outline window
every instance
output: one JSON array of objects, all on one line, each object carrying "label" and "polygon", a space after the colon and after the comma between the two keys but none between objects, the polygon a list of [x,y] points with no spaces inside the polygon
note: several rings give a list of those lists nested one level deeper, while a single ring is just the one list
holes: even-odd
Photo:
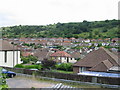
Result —
[{"label": "window", "polygon": [[67,63],[69,63],[69,58],[67,56]]},{"label": "window", "polygon": [[60,57],[60,60],[62,60],[62,57]]},{"label": "window", "polygon": [[80,67],[79,69],[79,73],[80,72],[86,71],[86,67]]},{"label": "window", "polygon": [[7,61],[7,51],[5,51],[5,64]]}]

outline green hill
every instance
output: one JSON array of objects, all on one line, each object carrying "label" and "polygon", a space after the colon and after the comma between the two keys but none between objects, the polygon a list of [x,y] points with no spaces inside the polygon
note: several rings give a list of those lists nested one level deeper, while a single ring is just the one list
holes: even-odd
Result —
[{"label": "green hill", "polygon": [[119,24],[119,20],[115,20],[116,19],[112,20],[98,21],[91,22],[87,21],[79,22],[61,23],[45,25],[39,25],[41,26],[36,25],[32,26],[30,25],[26,25],[22,26],[22,25],[17,26],[5,27],[0,28],[1,31],[2,29],[2,36],[5,37],[11,38],[14,37],[14,38],[19,37],[68,37],[68,38],[72,37],[79,38],[79,37],[84,38],[111,38],[120,37],[118,28]]}]

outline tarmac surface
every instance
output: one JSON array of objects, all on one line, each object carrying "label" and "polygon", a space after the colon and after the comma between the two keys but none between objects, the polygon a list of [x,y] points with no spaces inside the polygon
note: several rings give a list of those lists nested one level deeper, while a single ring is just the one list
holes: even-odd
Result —
[{"label": "tarmac surface", "polygon": [[9,88],[49,88],[53,86],[54,84],[55,86],[55,84],[48,82],[46,82],[34,79],[30,78],[14,77],[12,78],[6,79],[7,84]]}]

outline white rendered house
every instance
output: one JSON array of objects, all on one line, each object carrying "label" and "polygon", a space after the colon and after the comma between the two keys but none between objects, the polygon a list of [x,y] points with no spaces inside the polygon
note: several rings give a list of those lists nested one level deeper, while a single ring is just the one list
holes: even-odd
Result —
[{"label": "white rendered house", "polygon": [[71,55],[63,51],[58,51],[50,55],[51,59],[52,59],[58,62],[63,63],[74,63],[78,61],[74,59],[76,58],[71,57]]},{"label": "white rendered house", "polygon": [[17,49],[17,47],[11,44],[7,41],[3,40],[0,40],[0,67],[13,67],[17,64],[21,64],[22,62],[20,56],[20,50]]}]

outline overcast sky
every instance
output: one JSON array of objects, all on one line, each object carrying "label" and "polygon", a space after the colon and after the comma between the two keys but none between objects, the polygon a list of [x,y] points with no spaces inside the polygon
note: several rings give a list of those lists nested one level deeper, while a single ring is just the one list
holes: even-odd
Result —
[{"label": "overcast sky", "polygon": [[42,25],[51,24],[59,22],[63,23],[72,22],[82,22],[83,20],[92,21],[97,21],[109,19],[109,20],[114,19],[118,19],[118,1],[120,0],[0,0],[0,27],[5,26],[22,25]]}]

